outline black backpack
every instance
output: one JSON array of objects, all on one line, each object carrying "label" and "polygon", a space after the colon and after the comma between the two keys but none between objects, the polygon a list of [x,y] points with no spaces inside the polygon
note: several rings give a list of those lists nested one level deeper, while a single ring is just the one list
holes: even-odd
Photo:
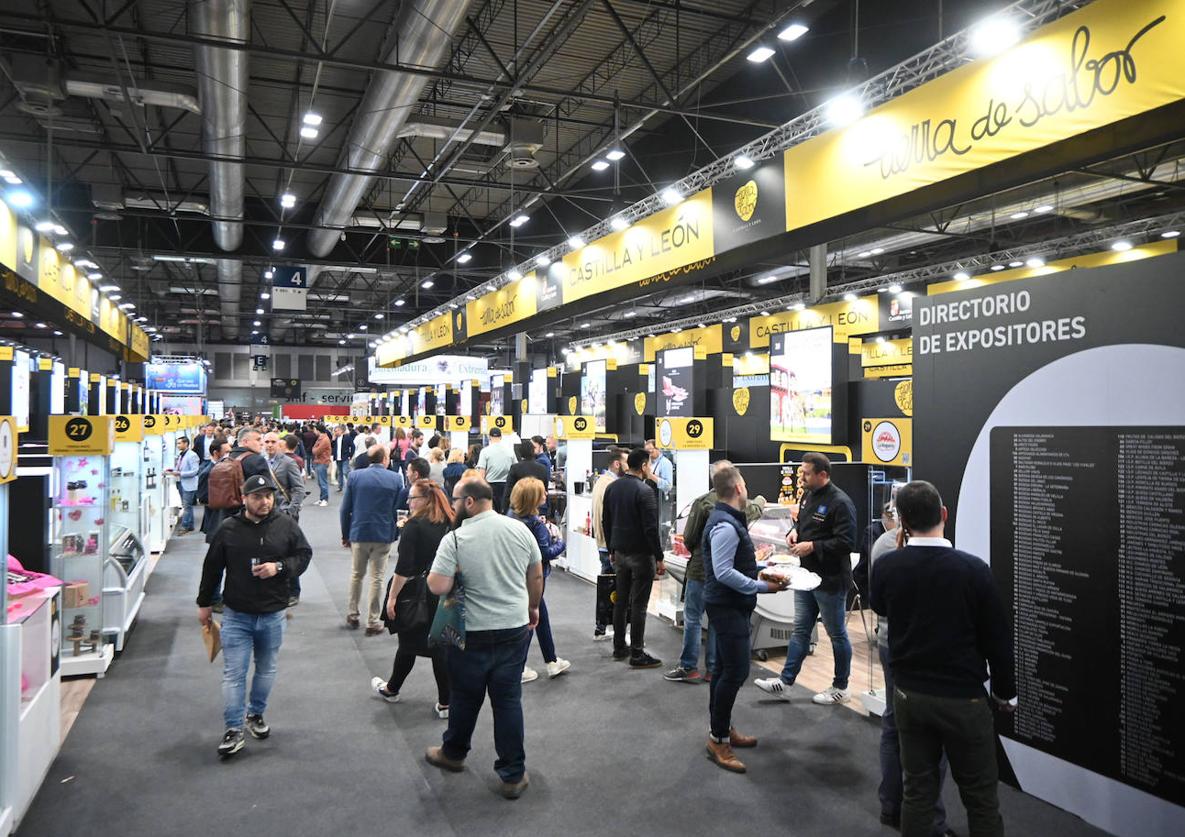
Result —
[{"label": "black backpack", "polygon": [[214,463],[210,460],[203,460],[200,465],[199,472],[197,478],[196,500],[200,504],[205,506],[208,502],[208,488],[209,474],[213,467]]}]

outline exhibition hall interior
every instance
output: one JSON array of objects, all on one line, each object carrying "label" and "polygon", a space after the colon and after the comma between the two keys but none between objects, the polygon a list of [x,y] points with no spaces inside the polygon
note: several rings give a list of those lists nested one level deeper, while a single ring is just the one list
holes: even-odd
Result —
[{"label": "exhibition hall interior", "polygon": [[1175,837],[1185,834],[1185,328],[1185,0],[6,0],[0,4],[0,542],[0,835],[126,837],[233,830],[284,836],[376,831],[413,835],[644,834]]}]

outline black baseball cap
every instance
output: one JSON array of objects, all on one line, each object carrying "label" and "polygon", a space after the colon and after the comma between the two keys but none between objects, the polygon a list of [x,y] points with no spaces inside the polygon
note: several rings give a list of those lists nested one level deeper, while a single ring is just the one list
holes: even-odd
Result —
[{"label": "black baseball cap", "polygon": [[243,495],[253,494],[263,491],[275,492],[276,488],[275,484],[267,477],[260,475],[255,475],[248,478],[244,483],[242,491]]},{"label": "black baseball cap", "polygon": [[500,438],[502,435],[502,431],[498,427],[490,428],[488,435],[493,438]]}]

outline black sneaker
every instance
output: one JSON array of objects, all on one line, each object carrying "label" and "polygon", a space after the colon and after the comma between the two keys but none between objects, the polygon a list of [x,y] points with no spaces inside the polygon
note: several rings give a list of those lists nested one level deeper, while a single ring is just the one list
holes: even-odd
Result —
[{"label": "black sneaker", "polygon": [[226,731],[222,740],[218,747],[218,755],[224,758],[228,757],[236,753],[245,746],[245,738],[242,730],[233,728]]},{"label": "black sneaker", "polygon": [[644,669],[659,668],[662,664],[661,660],[654,657],[645,652],[639,654],[631,655],[629,661],[630,668]]},{"label": "black sneaker", "polygon": [[617,649],[615,648],[612,655],[614,660],[623,660],[628,658],[631,656],[631,652],[629,648],[623,648]]},{"label": "black sneaker", "polygon": [[264,719],[262,715],[246,715],[246,728],[255,739],[266,739],[270,734],[270,728]]}]

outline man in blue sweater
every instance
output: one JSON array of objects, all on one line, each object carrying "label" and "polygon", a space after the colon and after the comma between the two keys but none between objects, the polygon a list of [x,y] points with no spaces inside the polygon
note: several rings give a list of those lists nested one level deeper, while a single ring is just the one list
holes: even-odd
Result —
[{"label": "man in blue sweater", "polygon": [[[1009,714],[1014,708],[1016,692],[1011,634],[1006,612],[987,563],[972,555],[956,550],[943,534],[947,511],[936,488],[926,481],[914,481],[899,489],[896,502],[906,546],[883,556],[878,562],[870,586],[874,611],[890,619],[889,654],[894,681],[893,699],[904,778],[901,830],[904,837],[929,837],[934,826],[936,800],[940,790],[939,761],[944,750],[967,811],[972,837],[1002,837],[1004,832],[997,799],[998,773],[992,707]],[[983,689],[991,668],[991,698]]]},{"label": "man in blue sweater", "polygon": [[738,733],[731,723],[732,710],[738,693],[749,674],[750,642],[750,619],[758,593],[776,592],[786,588],[786,579],[758,580],[759,569],[754,546],[748,532],[745,511],[748,504],[747,488],[739,470],[727,462],[717,467],[713,477],[713,487],[718,500],[704,527],[704,600],[710,623],[714,626],[716,646],[710,686],[710,733],[707,744],[707,757],[724,769],[742,774],[747,768],[735,755],[733,747],[756,747],[757,738]]},{"label": "man in blue sweater", "polygon": [[396,539],[396,509],[403,486],[398,476],[387,469],[389,455],[385,446],[377,445],[370,450],[370,466],[349,476],[340,511],[342,545],[352,550],[352,572],[347,603],[347,627],[357,629],[360,622],[359,604],[363,577],[369,567],[371,579],[368,603],[367,636],[376,635],[383,631],[381,602],[387,559],[392,544]]}]

